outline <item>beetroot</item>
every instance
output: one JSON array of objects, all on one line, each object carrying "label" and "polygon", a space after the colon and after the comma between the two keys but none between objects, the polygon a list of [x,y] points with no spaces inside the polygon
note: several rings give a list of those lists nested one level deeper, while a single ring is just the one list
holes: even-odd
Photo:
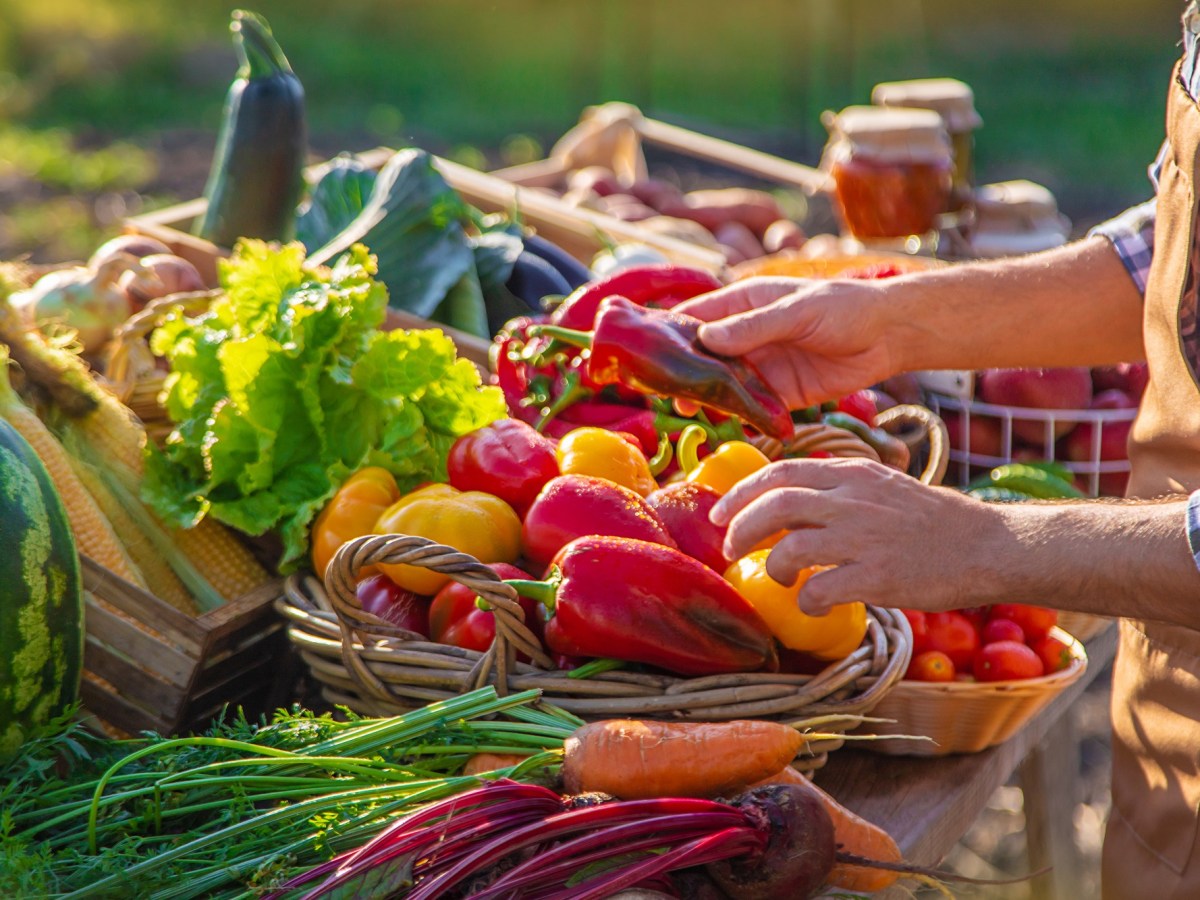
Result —
[{"label": "beetroot", "polygon": [[818,798],[811,792],[798,785],[772,784],[750,789],[731,801],[731,805],[742,811],[755,829],[768,834],[768,844],[763,852],[747,856],[729,858],[708,864],[707,870],[726,893],[741,900],[771,900],[782,897],[805,898],[813,896],[825,882],[836,861],[836,847],[833,822]]}]

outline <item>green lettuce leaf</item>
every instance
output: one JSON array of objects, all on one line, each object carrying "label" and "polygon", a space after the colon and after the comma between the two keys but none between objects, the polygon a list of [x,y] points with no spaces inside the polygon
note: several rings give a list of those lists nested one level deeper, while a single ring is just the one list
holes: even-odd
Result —
[{"label": "green lettuce leaf", "polygon": [[392,472],[405,490],[427,480],[445,480],[445,457],[455,437],[502,417],[506,411],[498,389],[484,386],[474,365],[457,358],[454,344],[438,330],[381,331],[388,300],[385,287],[374,278],[375,262],[362,245],[355,245],[327,267],[306,268],[303,249],[297,242],[282,247],[244,239],[220,271],[223,293],[202,316],[169,315],[151,337],[151,346],[171,364],[164,405],[175,426],[161,450],[148,455],[143,496],[165,520],[187,527],[207,514],[250,535],[276,530],[284,543],[281,571],[297,568],[307,556],[309,523],[347,476],[364,465],[380,465]]}]

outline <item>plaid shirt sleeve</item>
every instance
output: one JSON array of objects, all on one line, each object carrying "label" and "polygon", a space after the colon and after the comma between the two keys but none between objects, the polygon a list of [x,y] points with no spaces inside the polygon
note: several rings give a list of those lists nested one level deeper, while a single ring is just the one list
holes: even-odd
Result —
[{"label": "plaid shirt sleeve", "polygon": [[[1118,255],[1140,292],[1144,295],[1153,252],[1156,211],[1156,198],[1152,198],[1091,229],[1088,235],[1100,235],[1109,239]],[[1149,176],[1156,190],[1164,156],[1168,151],[1168,144],[1164,142],[1154,163],[1149,170]]]},{"label": "plaid shirt sleeve", "polygon": [[1186,521],[1188,542],[1196,564],[1200,569],[1200,490],[1192,493],[1189,497],[1186,513]]}]

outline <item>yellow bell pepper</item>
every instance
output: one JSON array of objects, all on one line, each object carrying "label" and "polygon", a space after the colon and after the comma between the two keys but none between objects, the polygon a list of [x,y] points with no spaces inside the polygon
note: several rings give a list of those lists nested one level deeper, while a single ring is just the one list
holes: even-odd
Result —
[{"label": "yellow bell pepper", "polygon": [[641,449],[617,433],[600,427],[583,426],[570,431],[559,440],[556,452],[561,474],[585,475],[604,478],[628,488],[643,496],[647,496],[658,487],[646,458]]},{"label": "yellow bell pepper", "polygon": [[[311,529],[311,552],[314,571],[322,578],[329,563],[342,544],[354,538],[373,533],[375,524],[384,510],[400,498],[400,491],[392,474],[382,467],[364,467],[349,477],[322,509]],[[368,567],[360,573],[364,576],[375,571],[375,567]]]},{"label": "yellow bell pepper", "polygon": [[[485,563],[514,562],[520,553],[521,522],[510,505],[493,495],[477,491],[461,492],[447,484],[429,484],[403,496],[382,513],[375,525],[374,533],[416,535],[453,547]],[[450,576],[423,567],[404,564],[380,564],[379,569],[400,587],[422,595],[432,595],[451,580]]]},{"label": "yellow bell pepper", "polygon": [[679,438],[678,457],[687,481],[707,485],[722,494],[728,493],[739,481],[768,465],[770,460],[749,442],[737,440],[727,441],[719,445],[713,452],[701,459],[697,459],[695,451],[698,443],[703,438],[703,432],[689,428]]},{"label": "yellow bell pepper", "polygon": [[789,586],[782,585],[767,574],[766,563],[770,550],[757,550],[731,564],[724,576],[754,607],[778,640],[787,648],[804,652],[823,660],[838,660],[844,658],[860,646],[867,630],[866,607],[858,602],[836,605],[824,616],[810,616],[800,608],[797,601],[798,593],[810,576],[833,567],[816,565],[802,569],[796,583]]}]

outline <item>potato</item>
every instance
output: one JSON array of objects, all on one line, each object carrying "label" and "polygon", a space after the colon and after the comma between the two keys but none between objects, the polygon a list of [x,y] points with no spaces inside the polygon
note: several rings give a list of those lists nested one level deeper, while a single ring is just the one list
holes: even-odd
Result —
[{"label": "potato", "polygon": [[754,259],[763,255],[763,247],[753,232],[745,225],[737,221],[727,221],[718,226],[713,233],[719,244],[736,248],[744,259]]},{"label": "potato", "polygon": [[593,165],[574,170],[568,177],[567,184],[568,190],[583,189],[588,189],[603,197],[624,192],[625,188],[621,185],[613,171],[603,166]]},{"label": "potato", "polygon": [[797,223],[789,219],[779,219],[769,225],[762,237],[763,248],[768,253],[774,253],[787,249],[798,249],[803,246],[806,240],[805,232]]},{"label": "potato", "polygon": [[764,234],[767,228],[774,222],[785,217],[778,203],[772,195],[763,191],[740,188],[695,190],[684,195],[681,203],[672,203],[660,210],[663,214],[693,219],[713,231],[726,221],[738,221],[751,230],[756,236]]}]

